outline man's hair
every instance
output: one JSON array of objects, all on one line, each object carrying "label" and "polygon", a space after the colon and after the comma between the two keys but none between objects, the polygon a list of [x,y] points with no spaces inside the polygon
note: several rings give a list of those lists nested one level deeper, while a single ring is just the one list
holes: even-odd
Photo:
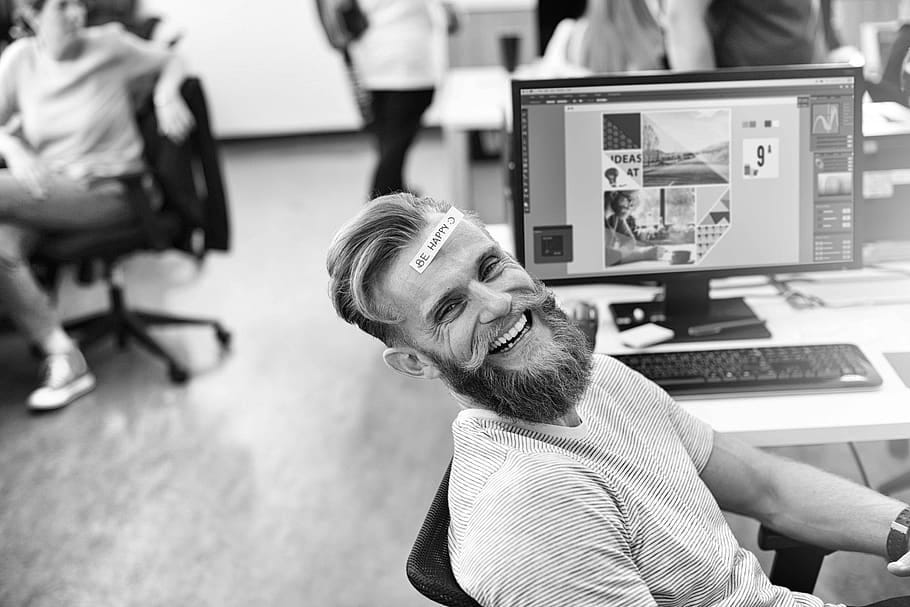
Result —
[{"label": "man's hair", "polygon": [[[407,248],[434,219],[434,215],[447,212],[451,204],[426,197],[420,198],[408,193],[397,193],[376,198],[363,207],[360,212],[336,232],[328,252],[326,264],[329,276],[329,293],[336,311],[340,317],[390,346],[407,342],[397,327],[403,319],[388,305],[382,306],[378,303],[377,290],[389,267],[402,251]],[[473,213],[465,212],[466,219],[486,231],[479,219]]]}]

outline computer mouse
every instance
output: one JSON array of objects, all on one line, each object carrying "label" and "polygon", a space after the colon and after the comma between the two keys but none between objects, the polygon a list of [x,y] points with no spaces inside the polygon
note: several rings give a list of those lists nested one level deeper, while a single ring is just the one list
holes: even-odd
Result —
[{"label": "computer mouse", "polygon": [[599,322],[597,309],[595,305],[589,302],[581,300],[566,302],[565,308],[568,318],[581,330],[592,350],[594,349]]}]

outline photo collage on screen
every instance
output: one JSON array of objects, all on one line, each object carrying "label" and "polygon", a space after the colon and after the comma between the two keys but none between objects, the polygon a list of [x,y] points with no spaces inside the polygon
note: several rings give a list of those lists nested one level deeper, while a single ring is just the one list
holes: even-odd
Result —
[{"label": "photo collage on screen", "polygon": [[[602,113],[602,183],[604,211],[605,266],[644,260],[670,266],[697,264],[723,235],[733,221],[729,193],[730,175],[731,117],[729,108],[712,108],[626,113]],[[771,167],[764,162],[756,178],[771,176]],[[774,141],[768,141],[768,159],[777,158]]]}]

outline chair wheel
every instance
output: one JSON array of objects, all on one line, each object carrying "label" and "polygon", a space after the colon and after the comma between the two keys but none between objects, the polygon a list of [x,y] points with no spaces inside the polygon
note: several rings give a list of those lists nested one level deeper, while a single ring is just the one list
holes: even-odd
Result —
[{"label": "chair wheel", "polygon": [[186,383],[189,377],[188,372],[184,369],[178,366],[169,366],[169,377],[173,383],[180,384]]},{"label": "chair wheel", "polygon": [[216,337],[220,345],[224,348],[229,348],[231,343],[232,336],[229,331],[221,327],[215,327]]}]

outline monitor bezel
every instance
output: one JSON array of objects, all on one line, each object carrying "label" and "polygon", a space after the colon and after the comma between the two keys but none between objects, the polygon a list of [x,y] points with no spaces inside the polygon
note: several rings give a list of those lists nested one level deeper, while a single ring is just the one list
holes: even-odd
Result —
[{"label": "monitor bezel", "polygon": [[521,115],[521,90],[529,88],[558,88],[578,86],[597,86],[735,81],[763,79],[852,77],[854,84],[854,160],[853,183],[854,201],[852,262],[813,263],[697,269],[667,272],[630,273],[618,275],[592,275],[541,279],[548,285],[664,283],[673,280],[682,280],[689,276],[711,279],[740,276],[849,270],[862,268],[862,227],[864,200],[862,186],[863,137],[862,132],[862,99],[865,92],[862,67],[840,64],[817,65],[783,66],[756,68],[720,68],[715,70],[682,72],[656,71],[576,77],[537,79],[512,79],[511,84],[513,127],[511,151],[514,167],[512,171],[512,217],[515,258],[525,267],[525,243],[523,191],[524,181],[521,165],[521,136],[519,123]]}]

